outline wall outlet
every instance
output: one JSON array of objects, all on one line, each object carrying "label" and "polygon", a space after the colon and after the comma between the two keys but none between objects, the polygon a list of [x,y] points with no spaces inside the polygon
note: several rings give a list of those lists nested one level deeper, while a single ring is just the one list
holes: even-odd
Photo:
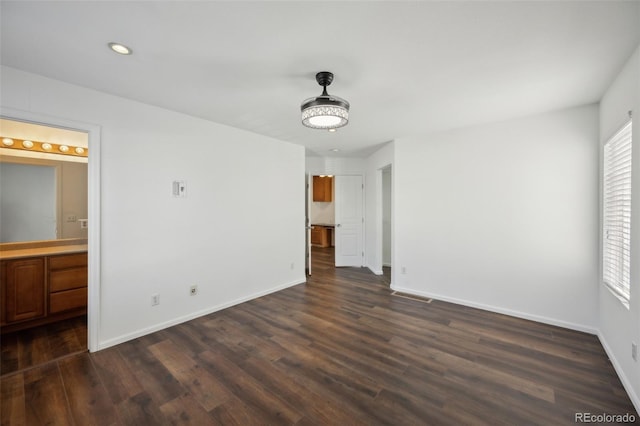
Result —
[{"label": "wall outlet", "polygon": [[402,274],[406,274],[406,267],[404,266],[402,266],[401,271]]},{"label": "wall outlet", "polygon": [[293,261],[290,265],[290,269],[293,270],[295,269],[295,264]]},{"label": "wall outlet", "polygon": [[154,306],[159,305],[160,301],[160,296],[159,294],[156,294],[152,295],[151,305]]},{"label": "wall outlet", "polygon": [[197,290],[197,285],[194,285],[190,286],[190,295],[193,296],[197,295],[198,289]]},{"label": "wall outlet", "polygon": [[638,360],[638,351],[637,344],[634,342],[632,342],[631,348],[632,348],[631,352],[632,358],[635,362],[636,361]]},{"label": "wall outlet", "polygon": [[71,223],[76,222],[77,220],[77,216],[73,214],[67,214],[66,217],[66,222]]}]

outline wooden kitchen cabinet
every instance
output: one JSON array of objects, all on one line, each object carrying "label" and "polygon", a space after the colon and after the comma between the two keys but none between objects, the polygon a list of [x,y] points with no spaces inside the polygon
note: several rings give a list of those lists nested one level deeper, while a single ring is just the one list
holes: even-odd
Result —
[{"label": "wooden kitchen cabinet", "polygon": [[46,313],[46,308],[45,304],[46,296],[45,267],[45,259],[42,257],[3,261],[1,267],[2,286],[1,290],[2,298],[2,323],[11,323],[35,319],[44,317]]},{"label": "wooden kitchen cabinet", "polygon": [[312,226],[311,233],[311,244],[315,246],[324,247],[329,247],[330,243],[330,237],[329,239],[330,230],[328,227],[315,225],[316,226]]},{"label": "wooden kitchen cabinet", "polygon": [[322,231],[321,227],[316,226],[312,226],[311,231],[311,244],[314,245],[321,245],[322,239],[323,229]]},{"label": "wooden kitchen cabinet", "polygon": [[331,202],[332,200],[333,176],[313,176],[313,202]]}]

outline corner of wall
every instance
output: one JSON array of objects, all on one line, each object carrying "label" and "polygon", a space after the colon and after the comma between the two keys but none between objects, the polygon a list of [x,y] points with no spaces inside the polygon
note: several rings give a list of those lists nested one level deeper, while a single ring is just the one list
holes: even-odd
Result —
[{"label": "corner of wall", "polygon": [[597,335],[616,372],[629,396],[637,412],[640,413],[640,398],[633,387],[631,381],[626,375],[624,370],[618,361],[613,351],[609,345],[605,337],[600,330]]}]

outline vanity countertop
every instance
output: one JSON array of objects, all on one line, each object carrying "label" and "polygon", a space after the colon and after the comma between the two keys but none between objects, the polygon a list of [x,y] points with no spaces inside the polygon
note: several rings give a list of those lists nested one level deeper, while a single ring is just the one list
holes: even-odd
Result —
[{"label": "vanity countertop", "polygon": [[72,244],[60,244],[55,242],[51,244],[35,244],[29,245],[25,244],[23,248],[18,244],[8,244],[4,247],[0,246],[0,260],[6,260],[42,256],[48,256],[65,254],[82,253],[88,251],[87,243],[82,241],[68,241]]},{"label": "vanity countertop", "polygon": [[31,257],[56,255],[63,254],[69,254],[87,252],[87,244],[82,245],[71,245],[52,247],[44,247],[23,249],[5,250],[0,250],[0,260],[5,260]]}]

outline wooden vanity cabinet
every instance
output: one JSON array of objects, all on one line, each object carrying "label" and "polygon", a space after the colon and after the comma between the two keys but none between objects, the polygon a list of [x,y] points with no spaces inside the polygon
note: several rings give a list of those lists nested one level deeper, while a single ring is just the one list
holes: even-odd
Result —
[{"label": "wooden vanity cabinet", "polygon": [[1,276],[2,286],[1,290],[3,302],[2,311],[2,324],[30,320],[44,317],[46,313],[45,301],[46,297],[45,268],[45,261],[43,257],[3,261],[1,267]]},{"label": "wooden vanity cabinet", "polygon": [[41,256],[17,259],[4,260],[0,262],[0,276],[1,280],[0,295],[0,323],[2,327],[2,332],[7,332],[44,324],[71,317],[86,314],[88,277],[87,270],[87,253],[76,253],[47,256]]},{"label": "wooden vanity cabinet", "polygon": [[313,202],[331,202],[332,200],[333,176],[313,176]]},{"label": "wooden vanity cabinet", "polygon": [[53,256],[49,257],[49,313],[53,314],[73,309],[81,308],[87,306],[87,282],[88,278],[87,267],[87,253],[76,254]]}]

